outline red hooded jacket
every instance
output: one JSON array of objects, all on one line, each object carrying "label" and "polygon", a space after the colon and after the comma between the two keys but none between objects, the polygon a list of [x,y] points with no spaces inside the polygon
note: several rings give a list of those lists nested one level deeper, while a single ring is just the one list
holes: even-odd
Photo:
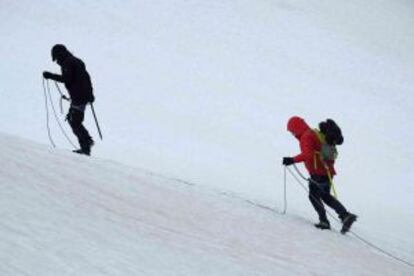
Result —
[{"label": "red hooded jacket", "polygon": [[[295,162],[304,162],[305,166],[308,171],[310,175],[326,176],[328,173],[324,165],[320,159],[317,154],[321,149],[321,143],[317,135],[307,124],[302,118],[295,116],[290,118],[287,125],[287,128],[299,141],[301,152],[298,156],[293,157]],[[331,176],[333,176],[336,174],[334,167],[334,162],[332,161],[327,164]]]}]

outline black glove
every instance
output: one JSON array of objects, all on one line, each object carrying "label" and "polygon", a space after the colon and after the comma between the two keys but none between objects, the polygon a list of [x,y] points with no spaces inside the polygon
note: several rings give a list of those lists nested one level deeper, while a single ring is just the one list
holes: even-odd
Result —
[{"label": "black glove", "polygon": [[287,166],[291,165],[295,163],[294,158],[290,157],[284,157],[283,160],[283,165]]},{"label": "black glove", "polygon": [[52,79],[50,78],[54,75],[53,74],[47,71],[44,71],[43,73],[43,77],[46,79]]}]

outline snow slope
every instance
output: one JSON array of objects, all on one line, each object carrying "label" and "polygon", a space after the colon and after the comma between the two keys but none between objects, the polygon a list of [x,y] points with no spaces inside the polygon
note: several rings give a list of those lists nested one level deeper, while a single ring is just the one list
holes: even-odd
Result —
[{"label": "snow slope", "polygon": [[176,180],[169,179],[143,170],[125,166],[111,161],[74,155],[65,151],[50,150],[45,146],[15,137],[1,134],[0,139],[0,181],[1,185],[0,202],[1,217],[0,226],[0,275],[208,275],[412,275],[413,269],[398,263],[374,251],[351,236],[344,236],[336,232],[321,232],[309,226],[309,221],[293,216],[284,216],[239,199]]},{"label": "snow slope", "polygon": [[[190,0],[58,1],[1,0],[0,5],[0,77],[0,112],[2,132],[48,144],[41,77],[42,70],[59,71],[58,66],[50,61],[50,48],[54,43],[63,43],[85,61],[92,77],[97,98],[95,105],[104,134],[104,140],[97,143],[93,151],[94,156],[115,161],[156,172],[220,191],[225,191],[279,210],[283,203],[281,157],[298,153],[297,143],[285,130],[286,121],[292,115],[302,115],[313,126],[327,117],[335,118],[344,131],[345,143],[341,146],[336,185],[342,203],[361,218],[354,229],[374,242],[408,260],[414,260],[414,174],[413,169],[414,113],[414,3],[407,0],[324,1],[318,0],[259,0],[255,1],[241,0],[215,1]],[[314,221],[316,217],[305,195],[292,179],[288,179],[289,213]],[[52,132],[59,148],[69,150],[71,146],[61,137],[57,125],[52,123]],[[91,114],[87,113],[86,123],[97,141]]]}]

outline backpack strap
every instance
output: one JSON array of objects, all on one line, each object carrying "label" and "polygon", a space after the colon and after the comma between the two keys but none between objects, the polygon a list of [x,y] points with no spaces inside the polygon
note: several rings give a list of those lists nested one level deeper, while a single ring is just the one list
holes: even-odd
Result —
[{"label": "backpack strap", "polygon": [[[317,162],[318,158],[319,160],[323,165],[326,171],[328,178],[330,187],[332,187],[332,191],[335,198],[337,198],[337,195],[333,179],[328,166],[324,159],[323,160],[322,153],[319,151],[315,151],[314,156],[314,168],[317,169]],[[322,146],[325,142],[326,144],[325,136],[320,130],[316,129],[313,129],[314,132],[318,138]]]},{"label": "backpack strap", "polygon": [[[323,159],[320,151],[315,151],[313,159],[314,163],[314,168],[317,169],[318,167],[318,165],[317,160],[319,159],[322,163],[323,164],[325,163]],[[313,129],[313,130],[321,144],[326,143],[324,134],[320,131],[317,129]]]},{"label": "backpack strap", "polygon": [[325,163],[325,169],[327,173],[329,181],[330,187],[332,187],[332,191],[335,198],[337,199],[337,194],[333,180],[333,179],[329,170],[328,166]]}]

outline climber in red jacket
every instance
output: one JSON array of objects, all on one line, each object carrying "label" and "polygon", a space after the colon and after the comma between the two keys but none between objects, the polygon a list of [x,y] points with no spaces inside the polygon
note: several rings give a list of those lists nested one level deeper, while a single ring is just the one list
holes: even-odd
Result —
[{"label": "climber in red jacket", "polygon": [[[287,126],[288,131],[292,133],[299,141],[301,153],[293,157],[283,157],[283,165],[288,166],[296,163],[303,162],[310,175],[309,182],[309,198],[311,203],[318,214],[319,218],[319,222],[314,226],[320,229],[330,229],[330,224],[324,207],[324,203],[335,210],[343,224],[342,233],[347,232],[357,217],[355,214],[349,213],[346,209],[335,197],[330,194],[331,184],[331,180],[336,173],[334,167],[334,160],[325,160],[319,156],[322,150],[322,143],[318,135],[322,135],[327,144],[332,144],[333,148],[337,144],[342,144],[343,138],[339,128],[332,120],[328,119],[327,122],[323,122],[319,125],[321,130],[312,130],[302,118],[295,116],[289,119]],[[331,132],[328,127],[332,121],[339,130],[340,135],[332,137]]]}]

